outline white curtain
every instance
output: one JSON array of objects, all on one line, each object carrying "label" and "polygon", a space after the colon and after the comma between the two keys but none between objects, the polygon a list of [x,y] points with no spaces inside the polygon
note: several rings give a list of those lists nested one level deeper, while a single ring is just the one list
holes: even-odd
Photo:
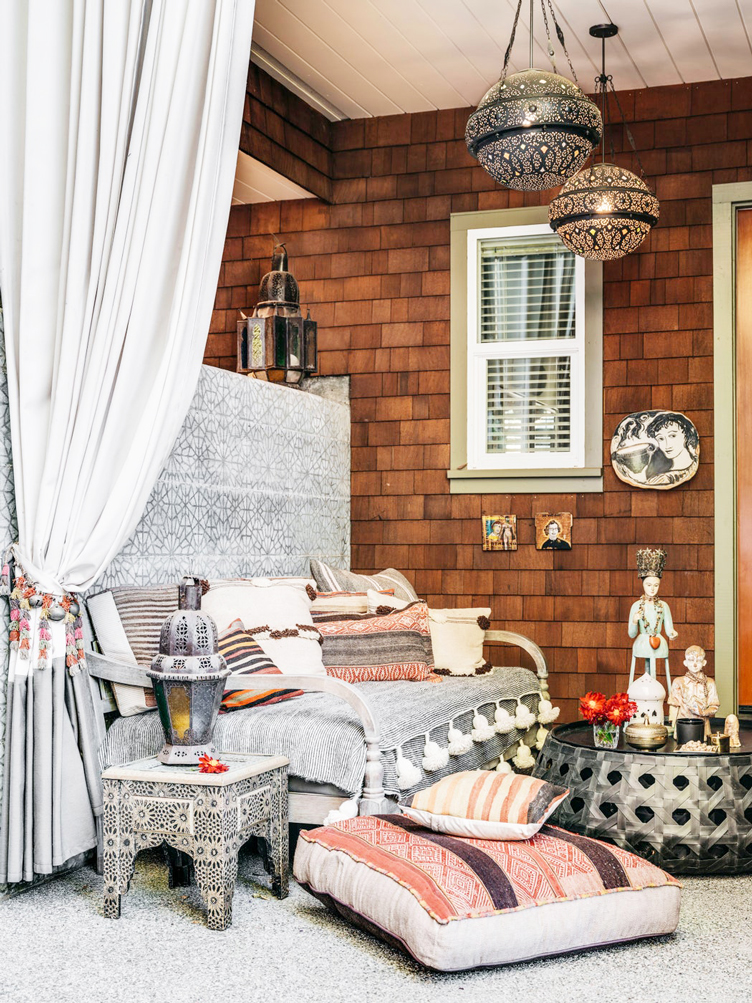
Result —
[{"label": "white curtain", "polygon": [[[3,4],[0,27],[0,291],[4,308],[13,459],[19,535],[16,558],[38,589],[54,593],[83,591],[97,579],[133,531],[188,409],[199,373],[221,261],[241,125],[253,21],[254,0],[28,0]],[[11,656],[4,810],[0,832],[0,881],[28,880],[34,873],[46,873],[93,842],[92,817],[81,806],[97,806],[96,784],[81,755],[87,745],[84,702],[90,693],[65,674],[59,632],[53,631],[53,660],[49,669],[36,670],[34,657]]]}]

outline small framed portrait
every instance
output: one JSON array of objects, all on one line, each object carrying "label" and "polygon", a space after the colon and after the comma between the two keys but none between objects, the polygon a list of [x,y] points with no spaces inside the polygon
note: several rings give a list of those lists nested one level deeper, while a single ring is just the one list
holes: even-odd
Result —
[{"label": "small framed portrait", "polygon": [[517,551],[516,515],[504,515],[486,515],[482,516],[483,534],[483,551]]},{"label": "small framed portrait", "polygon": [[571,513],[536,513],[535,518],[536,540],[536,550],[568,551],[572,549],[572,531],[573,517]]}]

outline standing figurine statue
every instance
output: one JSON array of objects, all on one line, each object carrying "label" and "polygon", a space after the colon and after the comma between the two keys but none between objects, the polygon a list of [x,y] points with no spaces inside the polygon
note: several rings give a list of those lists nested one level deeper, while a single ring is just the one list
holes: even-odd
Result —
[{"label": "standing figurine statue", "polygon": [[715,681],[703,672],[706,663],[705,650],[698,645],[693,645],[686,649],[684,664],[688,673],[674,681],[669,698],[669,716],[671,725],[675,726],[677,719],[698,718],[704,719],[704,735],[707,739],[711,734],[710,721],[717,711],[720,703]]},{"label": "standing figurine statue", "polygon": [[656,660],[664,659],[668,692],[672,691],[669,667],[669,649],[667,641],[660,632],[665,628],[666,638],[673,639],[678,636],[674,629],[670,609],[667,603],[658,597],[658,593],[667,555],[663,549],[646,549],[637,551],[637,570],[643,585],[643,595],[630,609],[628,629],[630,638],[635,638],[633,645],[629,685],[634,681],[636,658],[645,659],[645,671],[656,680],[657,676]]}]

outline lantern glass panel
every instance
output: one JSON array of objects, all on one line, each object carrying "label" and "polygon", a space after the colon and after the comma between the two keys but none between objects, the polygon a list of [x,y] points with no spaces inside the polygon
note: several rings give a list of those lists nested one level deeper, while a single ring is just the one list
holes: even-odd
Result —
[{"label": "lantern glass panel", "polygon": [[305,363],[305,371],[314,373],[317,369],[317,322],[306,319],[303,324],[305,353],[304,355]]},{"label": "lantern glass panel", "polygon": [[304,368],[303,363],[303,322],[301,317],[291,317],[287,319],[287,352],[286,369],[291,370],[301,370]]},{"label": "lantern glass panel", "polygon": [[184,739],[191,725],[191,719],[190,710],[191,704],[190,683],[186,685],[173,683],[168,692],[167,699],[170,711],[170,718],[175,737],[179,740]]},{"label": "lantern glass panel", "polygon": [[285,369],[287,361],[287,330],[288,318],[276,315],[271,320],[274,326],[274,367],[280,369]]}]

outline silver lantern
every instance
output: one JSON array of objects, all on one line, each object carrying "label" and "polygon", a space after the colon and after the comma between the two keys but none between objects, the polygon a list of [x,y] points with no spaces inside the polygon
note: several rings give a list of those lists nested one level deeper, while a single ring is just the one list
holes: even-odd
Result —
[{"label": "silver lantern", "polygon": [[200,610],[202,590],[199,579],[184,579],[180,589],[180,608],[164,621],[160,637],[160,651],[154,658],[149,672],[165,737],[165,743],[157,758],[164,764],[197,764],[201,755],[215,753],[212,738],[224,689],[224,681],[230,673],[224,658],[218,651],[218,634],[214,619]]}]

